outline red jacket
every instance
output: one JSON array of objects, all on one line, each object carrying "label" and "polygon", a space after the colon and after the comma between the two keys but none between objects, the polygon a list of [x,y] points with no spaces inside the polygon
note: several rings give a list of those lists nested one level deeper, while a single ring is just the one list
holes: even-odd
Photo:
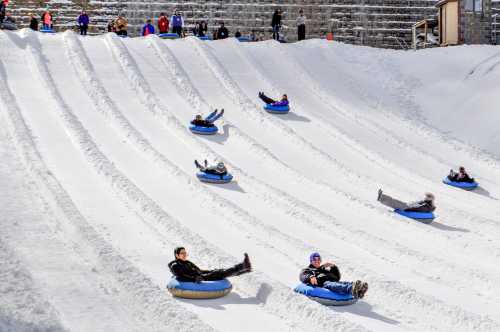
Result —
[{"label": "red jacket", "polygon": [[161,16],[158,20],[158,25],[159,33],[168,33],[169,29],[169,21],[167,17],[163,16]]}]

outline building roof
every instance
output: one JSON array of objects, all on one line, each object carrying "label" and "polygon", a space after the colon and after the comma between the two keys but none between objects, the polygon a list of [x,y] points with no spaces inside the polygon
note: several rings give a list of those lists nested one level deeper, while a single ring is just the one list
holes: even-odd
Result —
[{"label": "building roof", "polygon": [[435,6],[438,7],[442,6],[447,3],[450,2],[456,2],[459,0],[441,0],[437,2]]}]

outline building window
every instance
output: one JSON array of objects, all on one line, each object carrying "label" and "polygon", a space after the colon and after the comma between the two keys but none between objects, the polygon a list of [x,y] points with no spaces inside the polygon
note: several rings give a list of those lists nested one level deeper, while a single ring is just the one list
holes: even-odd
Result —
[{"label": "building window", "polygon": [[465,0],[465,10],[467,11],[478,12],[482,12],[483,10],[483,0]]}]

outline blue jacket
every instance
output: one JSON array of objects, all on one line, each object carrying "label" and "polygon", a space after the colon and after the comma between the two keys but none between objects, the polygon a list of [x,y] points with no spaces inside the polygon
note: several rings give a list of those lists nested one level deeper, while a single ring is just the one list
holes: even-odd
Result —
[{"label": "blue jacket", "polygon": [[142,31],[142,36],[146,36],[150,34],[154,34],[155,32],[154,26],[151,24],[147,24],[143,26]]},{"label": "blue jacket", "polygon": [[78,24],[81,25],[88,25],[89,23],[89,16],[87,14],[83,14],[78,17]]},{"label": "blue jacket", "polygon": [[170,23],[172,27],[183,27],[184,23],[183,19],[181,15],[173,15],[171,18]]}]

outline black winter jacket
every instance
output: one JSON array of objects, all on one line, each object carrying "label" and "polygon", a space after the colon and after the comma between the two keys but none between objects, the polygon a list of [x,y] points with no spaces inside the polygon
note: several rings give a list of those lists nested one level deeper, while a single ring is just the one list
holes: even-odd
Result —
[{"label": "black winter jacket", "polygon": [[168,266],[171,272],[176,278],[178,281],[187,282],[194,282],[202,280],[202,274],[207,272],[199,268],[193,263],[189,261],[184,261],[177,259],[170,262]]},{"label": "black winter jacket", "polygon": [[306,268],[301,271],[300,276],[300,281],[305,284],[312,285],[310,281],[311,277],[316,277],[319,287],[322,287],[326,281],[338,282],[340,280],[341,276],[340,272],[337,266],[329,267],[325,267],[323,265],[316,269],[312,264]]},{"label": "black winter jacket", "polygon": [[409,208],[405,209],[405,211],[414,212],[432,212],[435,210],[435,206],[433,205],[432,201],[427,200],[424,200],[412,203],[411,203]]},{"label": "black winter jacket", "polygon": [[215,126],[210,122],[205,120],[199,120],[195,119],[191,121],[191,124],[196,126],[205,127],[211,127]]},{"label": "black winter jacket", "polygon": [[271,26],[273,27],[277,26],[281,26],[281,14],[275,13],[274,13],[272,17],[272,19]]},{"label": "black winter jacket", "polygon": [[449,180],[456,182],[465,182],[470,183],[474,182],[474,179],[470,177],[467,173],[459,174],[461,173],[455,173],[453,177],[448,176]]}]

